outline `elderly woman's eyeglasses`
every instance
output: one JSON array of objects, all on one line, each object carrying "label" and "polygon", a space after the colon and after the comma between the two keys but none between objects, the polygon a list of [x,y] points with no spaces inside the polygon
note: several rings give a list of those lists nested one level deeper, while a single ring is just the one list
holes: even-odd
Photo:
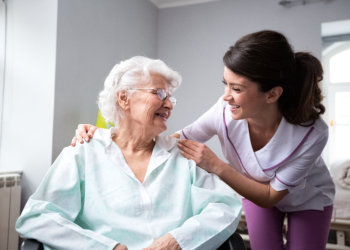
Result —
[{"label": "elderly woman's eyeglasses", "polygon": [[171,96],[167,93],[165,89],[155,88],[131,88],[127,90],[131,90],[147,91],[151,91],[149,92],[158,96],[157,97],[160,99],[158,100],[165,101],[168,97],[173,106],[175,106],[177,102],[177,101],[175,97]]}]

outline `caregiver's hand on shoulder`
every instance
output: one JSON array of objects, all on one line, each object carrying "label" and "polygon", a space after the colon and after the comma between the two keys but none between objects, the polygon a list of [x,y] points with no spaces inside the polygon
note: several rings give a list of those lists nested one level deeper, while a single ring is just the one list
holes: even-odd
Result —
[{"label": "caregiver's hand on shoulder", "polygon": [[154,241],[151,246],[141,249],[144,250],[181,250],[181,248],[178,243],[175,239],[171,234],[168,233]]},{"label": "caregiver's hand on shoulder", "polygon": [[179,140],[178,142],[178,146],[181,151],[182,156],[183,156],[188,159],[194,160],[198,166],[199,166],[205,170],[212,173],[216,173],[215,168],[219,166],[223,161],[217,157],[217,155],[208,147],[205,144],[201,143],[191,140],[183,139],[185,140]]},{"label": "caregiver's hand on shoulder", "polygon": [[90,124],[79,124],[78,127],[75,132],[75,137],[73,137],[71,144],[71,146],[75,146],[77,142],[81,143],[81,144],[85,142],[83,141],[89,142],[97,128],[97,127]]},{"label": "caregiver's hand on shoulder", "polygon": [[170,136],[174,138],[180,139],[180,134],[175,133]]}]

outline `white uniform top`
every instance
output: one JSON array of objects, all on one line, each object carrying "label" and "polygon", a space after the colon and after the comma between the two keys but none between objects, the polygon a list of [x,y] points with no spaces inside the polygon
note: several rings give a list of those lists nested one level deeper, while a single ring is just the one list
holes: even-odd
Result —
[{"label": "white uniform top", "polygon": [[252,147],[249,132],[247,120],[234,120],[231,115],[231,112],[227,106],[227,102],[220,98],[215,105],[194,122],[181,131],[181,138],[185,138],[202,142],[209,140],[213,135],[217,135],[221,143],[222,151],[231,166],[240,172],[253,179],[260,182],[269,182],[274,189],[278,191],[288,189],[289,193],[275,206],[282,211],[297,211],[309,209],[320,210],[333,203],[335,188],[329,172],[321,156],[322,151],[328,139],[328,127],[322,119],[318,119],[312,126],[306,127],[290,124],[283,117],[276,132],[269,142],[261,149],[255,152]]}]

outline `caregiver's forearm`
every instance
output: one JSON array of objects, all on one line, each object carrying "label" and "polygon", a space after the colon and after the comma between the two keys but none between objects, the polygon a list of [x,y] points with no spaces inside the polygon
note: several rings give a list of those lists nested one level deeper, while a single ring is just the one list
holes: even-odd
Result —
[{"label": "caregiver's forearm", "polygon": [[277,191],[273,189],[269,183],[261,183],[249,178],[242,174],[237,171],[224,162],[220,160],[216,165],[214,173],[217,175],[232,188],[238,193],[247,199],[251,201],[257,205],[265,208],[272,207],[277,203],[287,194],[288,194],[288,190]]}]

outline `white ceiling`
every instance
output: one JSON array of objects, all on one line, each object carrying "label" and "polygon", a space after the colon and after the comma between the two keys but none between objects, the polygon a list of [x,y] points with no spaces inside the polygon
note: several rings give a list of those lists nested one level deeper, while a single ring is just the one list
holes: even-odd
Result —
[{"label": "white ceiling", "polygon": [[219,1],[217,0],[149,0],[153,3],[159,8],[165,8],[182,6],[186,5],[197,4],[214,1]]}]

